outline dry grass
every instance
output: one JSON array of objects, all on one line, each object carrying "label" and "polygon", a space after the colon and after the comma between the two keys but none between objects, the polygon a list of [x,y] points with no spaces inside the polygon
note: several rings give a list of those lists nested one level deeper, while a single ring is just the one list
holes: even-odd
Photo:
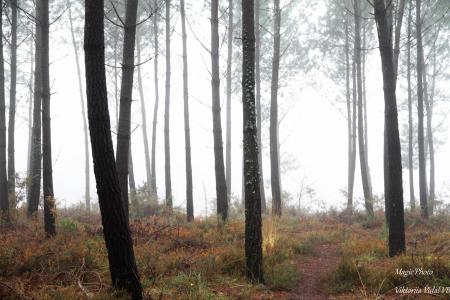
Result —
[{"label": "dry grass", "polygon": [[[215,218],[186,223],[183,216],[176,214],[153,216],[133,221],[131,225],[136,257],[146,299],[290,299],[302,277],[297,268],[299,261],[318,258],[315,251],[318,244],[339,243],[341,259],[336,270],[331,270],[328,279],[329,293],[341,298],[356,296],[368,299],[376,298],[381,295],[391,295],[396,286],[433,285],[450,286],[450,221],[446,218],[436,218],[425,224],[416,216],[407,215],[407,230],[408,250],[405,255],[391,259],[387,257],[386,232],[382,221],[374,221],[368,227],[363,217],[350,225],[338,215],[304,216],[300,219],[292,217],[275,220],[265,217],[263,225],[263,245],[266,286],[248,284],[245,278],[244,241],[244,225],[242,220],[232,220],[224,226],[217,227]],[[16,217],[14,226],[0,228],[2,232],[0,243],[0,299],[127,299],[124,295],[111,291],[106,252],[98,215],[87,216],[80,211],[68,211],[58,217],[58,235],[52,239],[46,239],[40,221],[28,221],[19,213]],[[418,267],[434,270],[433,276],[419,276],[404,278],[395,274],[397,268],[413,268]]]}]

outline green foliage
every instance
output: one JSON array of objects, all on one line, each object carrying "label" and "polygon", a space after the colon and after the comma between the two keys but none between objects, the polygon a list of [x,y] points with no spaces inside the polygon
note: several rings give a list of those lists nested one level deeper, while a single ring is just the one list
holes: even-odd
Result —
[{"label": "green foliage", "polygon": [[60,222],[60,229],[63,234],[72,233],[72,234],[77,232],[78,231],[78,227],[76,223],[73,221],[69,219],[63,218]]}]

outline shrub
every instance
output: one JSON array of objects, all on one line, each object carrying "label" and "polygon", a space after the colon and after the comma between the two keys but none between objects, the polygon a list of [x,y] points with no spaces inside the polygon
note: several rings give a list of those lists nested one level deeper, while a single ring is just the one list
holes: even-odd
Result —
[{"label": "shrub", "polygon": [[277,264],[271,270],[267,270],[266,275],[265,274],[267,283],[271,288],[273,290],[290,290],[296,287],[298,283],[299,279],[299,274],[295,265],[287,261]]}]

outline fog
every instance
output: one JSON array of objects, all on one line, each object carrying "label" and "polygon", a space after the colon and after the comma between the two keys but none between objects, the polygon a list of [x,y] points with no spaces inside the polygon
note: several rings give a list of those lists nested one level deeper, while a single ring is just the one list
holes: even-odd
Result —
[{"label": "fog", "polygon": [[[303,199],[301,205],[306,209],[344,208],[346,198],[342,191],[347,189],[347,136],[344,104],[335,102],[340,92],[337,86],[318,64],[306,72],[299,70],[279,91],[280,109],[288,111],[279,127],[282,159],[288,156],[295,158],[287,165],[293,168],[281,176],[282,189],[293,195],[290,204],[297,205],[302,179],[316,192],[313,199]],[[73,50],[68,37],[70,33],[67,12],[51,27],[50,40],[50,53],[51,99],[54,187],[58,208],[83,202],[84,186],[84,150],[83,126]],[[209,10],[202,1],[194,1],[188,8],[188,20],[192,20],[192,30],[188,29],[188,51],[194,202],[195,215],[205,215],[205,198],[208,198],[208,211],[212,212],[215,189],[211,102],[210,57],[202,45],[210,45]],[[181,45],[181,31],[178,13],[174,8],[172,22],[175,26],[172,36],[172,57],[171,110],[170,129],[174,206],[185,207],[185,174]],[[367,86],[369,162],[374,194],[381,197],[383,193],[383,127],[384,101],[379,53],[377,48],[368,51],[366,80]],[[234,92],[232,98],[232,193],[236,201],[242,197],[242,105],[240,92]],[[132,115],[132,150],[136,183],[141,186],[145,181],[145,164],[142,138],[139,96],[136,87],[133,94]],[[164,166],[163,129],[165,69],[164,64],[164,49],[160,53],[159,75],[160,105],[158,113],[156,174],[159,200],[164,202]],[[26,173],[28,136],[27,99],[22,96],[18,105],[16,132],[16,169],[22,176]],[[436,190],[444,202],[449,203],[447,195],[450,175],[446,170],[450,162],[450,149],[448,135],[444,133],[439,136],[442,143],[436,150]],[[153,72],[153,61],[149,60],[142,65],[148,131],[150,139],[154,97]],[[270,200],[270,175],[268,120],[263,122],[263,166],[266,195]],[[222,75],[221,90],[223,140],[225,136],[226,47],[222,45],[220,65]],[[355,197],[359,209],[363,208],[359,158],[356,159]],[[325,15],[325,5],[319,3],[314,13],[309,15],[309,22],[319,21]],[[404,77],[399,80],[398,102],[403,102],[406,96]],[[114,101],[110,94],[110,110],[112,129],[116,127]],[[300,36],[305,32],[302,26],[304,14],[299,14],[296,31]],[[265,88],[262,95],[264,108],[269,106],[270,90]],[[441,128],[448,128],[450,121],[445,117],[438,117]],[[405,199],[408,199],[408,177],[404,168],[404,182]],[[95,182],[91,165],[91,194],[96,198]],[[143,49],[143,62],[152,57],[152,49]],[[407,122],[405,109],[400,112],[400,128]],[[439,83],[443,87],[443,94],[450,95],[448,81]],[[141,32],[143,39],[152,39],[151,33]],[[448,111],[448,102],[439,105],[442,111]],[[160,30],[160,43],[164,45],[164,31]],[[79,18],[75,25],[81,29],[84,23]],[[240,63],[235,60],[232,68],[240,68]],[[271,58],[272,53],[261,53],[267,59]],[[28,46],[25,42],[19,49],[25,51]],[[221,39],[226,30],[221,27]],[[82,44],[82,34],[76,36]],[[113,88],[111,83],[108,87],[110,93]],[[113,131],[114,144],[117,137]],[[263,81],[263,86],[271,83]]]}]

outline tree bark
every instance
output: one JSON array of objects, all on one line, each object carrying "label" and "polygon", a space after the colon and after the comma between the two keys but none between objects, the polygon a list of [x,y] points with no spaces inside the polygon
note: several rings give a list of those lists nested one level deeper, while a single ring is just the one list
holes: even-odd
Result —
[{"label": "tree bark", "polygon": [[425,151],[424,130],[424,109],[423,104],[424,100],[423,83],[423,63],[422,59],[423,55],[422,38],[421,4],[421,0],[416,0],[416,23],[417,45],[417,78],[418,82],[417,86],[418,100],[418,141],[419,163],[419,176],[420,198],[421,214],[423,218],[428,219],[427,190]]},{"label": "tree bark", "polygon": [[122,59],[122,77],[120,95],[120,102],[119,121],[117,139],[116,162],[120,185],[121,185],[122,199],[125,212],[127,219],[129,215],[128,185],[129,151],[130,147],[130,134],[131,112],[134,66],[135,37],[136,33],[137,6],[138,1],[136,0],[128,0],[126,6],[126,13],[124,31],[123,58]]},{"label": "tree bark", "polygon": [[[427,198],[428,210],[428,214],[431,215],[433,214],[433,204],[435,196],[435,175],[434,168],[435,170],[434,161],[434,147],[433,138],[432,121],[432,117],[433,112],[432,105],[429,98],[428,88],[427,67],[425,61],[423,47],[422,50],[422,55],[421,59],[423,68],[423,82],[424,86],[423,90],[424,96],[424,101],[426,112],[427,129],[426,142],[424,139],[424,147],[428,146],[429,157],[430,161],[430,165],[429,169],[430,171],[429,176],[430,176],[428,197]],[[425,154],[425,159],[427,157]]]},{"label": "tree bark", "polygon": [[255,0],[255,72],[256,94],[257,125],[258,153],[258,161],[260,177],[260,189],[261,205],[262,213],[266,213],[266,200],[265,196],[263,168],[262,155],[263,150],[262,143],[262,124],[261,91],[261,73],[260,62],[261,58],[260,51],[261,47],[260,14],[260,0]]},{"label": "tree bark", "polygon": [[72,43],[74,50],[75,59],[77,71],[78,82],[79,90],[79,94],[81,102],[81,108],[83,123],[84,138],[85,166],[85,202],[86,210],[90,213],[90,174],[89,141],[89,137],[87,121],[86,114],[84,97],[82,80],[80,62],[78,50],[78,46],[76,40],[73,25],[73,20],[71,11],[71,7],[69,5],[69,20],[71,32]]},{"label": "tree bark", "polygon": [[400,43],[401,31],[404,13],[405,5],[405,0],[399,0],[399,2],[396,14],[395,38],[394,49],[394,64],[395,82],[397,81],[398,73],[398,67],[400,51]]},{"label": "tree bark", "polygon": [[243,113],[243,137],[244,159],[245,193],[245,247],[247,278],[252,281],[264,283],[263,270],[261,205],[260,190],[260,181],[258,161],[258,153],[257,122],[255,102],[255,38],[254,5],[253,0],[242,1],[242,40],[243,44],[242,91]]},{"label": "tree bark", "polygon": [[219,44],[218,21],[218,0],[211,0],[211,50],[212,72],[212,106],[213,128],[214,145],[215,167],[217,210],[218,217],[219,215],[223,222],[227,222],[228,216],[227,185],[225,175],[223,153],[223,146],[221,122],[220,84],[219,63]]},{"label": "tree bark", "polygon": [[108,252],[108,258],[112,284],[116,289],[124,289],[130,293],[135,300],[142,299],[142,290],[136,265],[133,249],[133,245],[129,230],[128,221],[123,207],[119,181],[114,160],[114,151],[111,136],[110,120],[108,106],[105,71],[104,18],[104,5],[103,0],[97,1],[85,0],[85,33],[84,40],[88,113],[94,169],[106,247]]},{"label": "tree bark", "polygon": [[34,69],[34,28],[32,28],[30,43],[30,69],[29,90],[29,94],[28,117],[28,139],[27,162],[27,173],[26,196],[28,195],[30,187],[29,179],[31,178],[31,163],[32,143],[32,139],[33,117],[33,98],[34,90],[33,92]]},{"label": "tree bark", "polygon": [[131,145],[131,138],[130,141],[129,157],[128,168],[128,173],[129,171],[128,181],[130,193],[130,201],[136,214],[135,215],[136,217],[139,213],[139,209],[136,194],[136,187],[134,171],[133,159]]},{"label": "tree bark", "polygon": [[364,196],[365,200],[365,206],[369,217],[374,217],[373,206],[373,198],[370,187],[369,181],[367,159],[364,142],[364,134],[363,111],[363,100],[362,77],[361,54],[361,39],[360,16],[360,10],[358,1],[354,1],[354,5],[355,15],[354,19],[355,21],[355,55],[356,67],[357,81],[358,103],[358,132],[359,152],[361,172]]},{"label": "tree bark", "polygon": [[433,114],[434,102],[435,84],[437,72],[436,67],[436,45],[433,45],[433,54],[432,61],[433,65],[432,82],[431,91],[427,107],[427,122],[428,138],[430,161],[430,179],[429,186],[430,184],[429,192],[429,211],[430,215],[433,215],[435,203],[435,164],[434,145],[433,130],[432,126]]},{"label": "tree bark", "polygon": [[186,27],[185,4],[184,0],[180,0],[180,4],[182,31],[183,57],[183,87],[184,109],[184,117],[185,139],[185,149],[186,171],[186,205],[187,219],[189,222],[194,220],[193,195],[192,170],[191,151],[190,127],[189,112],[189,101],[188,78],[188,71],[187,48],[187,40]]},{"label": "tree bark", "polygon": [[173,206],[172,199],[171,174],[170,146],[170,101],[171,67],[171,57],[170,38],[171,34],[170,15],[170,0],[166,0],[165,24],[166,26],[166,71],[165,94],[165,102],[164,125],[164,137],[165,159],[165,193],[166,205],[170,210]]},{"label": "tree bark", "polygon": [[42,135],[43,181],[44,207],[44,219],[45,231],[48,236],[52,236],[56,234],[56,210],[53,186],[52,155],[51,130],[50,94],[49,59],[49,0],[40,0],[41,6],[38,14],[40,26],[42,42],[42,54],[41,58],[42,76]]},{"label": "tree bark", "polygon": [[118,71],[118,54],[119,32],[119,27],[116,26],[114,29],[114,47],[113,51],[114,63],[114,90],[115,112],[115,118],[116,132],[117,132],[119,121],[119,105],[120,99],[119,95],[118,80],[119,76]]},{"label": "tree bark", "polygon": [[382,63],[383,83],[385,106],[385,170],[384,175],[388,177],[385,180],[385,197],[387,198],[389,218],[388,226],[389,230],[389,255],[394,256],[405,252],[405,241],[404,218],[402,176],[401,151],[398,125],[397,104],[395,90],[395,71],[394,67],[391,29],[386,9],[384,0],[374,0],[374,11],[378,34],[379,48]]},{"label": "tree bark", "polygon": [[[40,25],[36,21],[35,28],[35,59],[34,82],[33,118],[32,139],[30,166],[30,176],[29,185],[30,185],[27,196],[28,212],[29,217],[37,213],[40,199],[41,177],[41,168],[42,164],[41,155],[41,131],[42,117],[41,113],[42,101],[42,64],[41,60],[42,52],[42,33],[40,29]],[[40,3],[38,0],[35,5],[36,16],[39,16],[40,7]]]},{"label": "tree bark", "polygon": [[[7,170],[6,149],[6,120],[5,97],[5,81],[4,66],[3,45],[3,41],[0,45],[0,206],[1,212],[3,216],[6,220],[9,220],[9,213],[8,190]],[[4,1],[0,0],[0,35],[3,36],[3,2]]]},{"label": "tree bark", "polygon": [[11,207],[15,207],[16,201],[15,184],[16,186],[15,177],[15,131],[16,98],[17,78],[17,0],[10,0],[11,14],[11,42],[10,47],[11,51],[10,56],[11,56],[10,65],[10,97],[9,114],[8,137],[8,185],[9,203]]},{"label": "tree bark", "polygon": [[348,19],[346,15],[345,26],[345,57],[346,79],[346,93],[347,115],[347,123],[348,145],[348,180],[347,203],[347,210],[351,216],[353,209],[353,196],[355,169],[355,157],[354,153],[356,154],[353,141],[354,141],[353,135],[357,133],[353,129],[352,100],[351,101],[350,86],[350,39],[349,32]]},{"label": "tree bark", "polygon": [[[155,98],[153,114],[152,137],[151,163],[152,172],[151,187],[156,199],[157,199],[156,172],[156,145],[157,123],[158,114],[159,98],[159,91],[158,68],[159,47],[158,34],[158,13],[154,13],[153,19],[154,41],[154,78]],[[154,10],[157,6],[157,0],[153,0]]]},{"label": "tree bark", "polygon": [[226,124],[226,172],[227,194],[227,198],[228,204],[230,204],[231,196],[231,114],[232,80],[232,70],[233,32],[233,0],[228,0],[228,10],[229,14],[228,21],[228,38],[227,45],[228,49],[227,56],[227,78],[226,95],[227,99]]},{"label": "tree bark", "polygon": [[409,183],[410,201],[410,205],[411,211],[415,211],[415,203],[414,180],[413,153],[413,126],[412,99],[411,76],[411,40],[412,36],[411,32],[412,22],[412,2],[409,2],[408,21],[408,29],[407,60],[407,79],[408,101],[408,128],[409,132],[408,139],[408,153],[409,175]]},{"label": "tree bark", "polygon": [[138,78],[138,87],[140,99],[141,108],[142,124],[142,129],[144,149],[145,162],[146,174],[146,185],[149,190],[151,190],[151,176],[152,178],[150,162],[149,147],[147,131],[147,119],[145,103],[143,84],[142,80],[141,67],[141,55],[140,42],[140,38],[138,37],[136,47],[137,45],[137,54],[138,64],[137,68]]},{"label": "tree bark", "polygon": [[271,171],[272,201],[272,212],[274,216],[280,217],[282,213],[280,178],[279,162],[278,131],[278,93],[279,75],[280,53],[280,33],[281,13],[279,0],[274,0],[274,48],[272,64],[271,98],[270,119],[270,149]]},{"label": "tree bark", "polygon": [[371,175],[369,163],[369,159],[368,132],[368,122],[367,103],[367,99],[366,76],[366,71],[367,49],[367,25],[368,21],[363,19],[363,31],[362,56],[362,75],[363,97],[363,109],[364,131],[364,149],[366,157],[366,166],[368,182],[369,192],[372,196],[373,194]]}]

